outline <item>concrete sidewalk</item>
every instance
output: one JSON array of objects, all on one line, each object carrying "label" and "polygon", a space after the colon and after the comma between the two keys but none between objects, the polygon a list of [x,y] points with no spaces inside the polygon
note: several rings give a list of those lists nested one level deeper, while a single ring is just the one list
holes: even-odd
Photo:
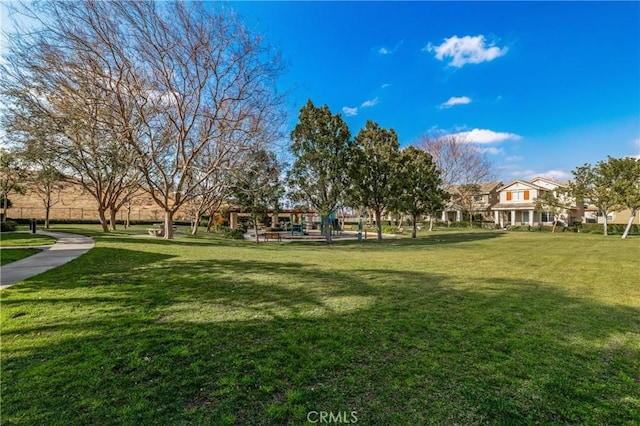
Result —
[{"label": "concrete sidewalk", "polygon": [[8,264],[0,267],[0,290],[8,287],[18,282],[64,264],[78,257],[94,247],[95,243],[91,238],[81,235],[56,232],[49,232],[39,231],[36,233],[53,237],[57,239],[56,243],[51,246],[44,247],[41,252],[34,255]]}]

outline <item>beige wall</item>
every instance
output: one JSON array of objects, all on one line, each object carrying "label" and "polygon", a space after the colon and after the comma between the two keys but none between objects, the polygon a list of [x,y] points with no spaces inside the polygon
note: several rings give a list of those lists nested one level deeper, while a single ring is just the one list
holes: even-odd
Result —
[{"label": "beige wall", "polygon": [[[98,220],[97,201],[79,185],[67,183],[60,192],[53,196],[53,203],[50,213],[50,219],[59,219]],[[44,219],[45,211],[42,200],[34,192],[28,192],[24,195],[10,194],[9,198],[14,206],[7,211],[8,218],[21,219],[27,219],[31,218]],[[162,221],[164,217],[163,210],[157,206],[149,195],[141,191],[133,201],[131,209],[131,220],[143,220]],[[173,220],[190,220],[190,216],[184,211],[178,211]],[[127,210],[124,206],[118,213],[117,220],[126,220]]]},{"label": "beige wall", "polygon": [[[619,212],[613,212],[613,220],[609,220],[608,223],[615,224],[627,224],[630,218],[631,214],[631,210],[626,210]],[[637,212],[635,219],[633,223],[640,225],[640,212]]]}]

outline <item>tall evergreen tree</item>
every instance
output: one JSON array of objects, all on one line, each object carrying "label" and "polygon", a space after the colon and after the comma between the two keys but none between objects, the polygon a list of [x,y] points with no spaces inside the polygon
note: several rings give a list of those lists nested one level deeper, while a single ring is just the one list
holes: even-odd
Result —
[{"label": "tall evergreen tree", "polygon": [[351,179],[353,183],[349,196],[350,201],[358,207],[362,207],[370,209],[374,212],[377,230],[377,239],[382,240],[382,228],[381,217],[382,213],[389,204],[394,190],[394,181],[399,151],[398,137],[394,130],[382,128],[375,122],[368,120],[365,127],[361,129],[355,139],[350,170]]},{"label": "tall evergreen tree", "polygon": [[412,218],[412,238],[416,238],[418,216],[425,214],[435,215],[437,211],[442,210],[449,198],[449,194],[441,188],[442,184],[440,173],[432,159],[430,154],[413,146],[409,146],[401,151],[394,181],[394,196],[392,202],[393,207],[399,211],[404,211],[410,214]]},{"label": "tall evergreen tree", "polygon": [[349,183],[348,170],[352,144],[351,135],[347,125],[340,114],[332,114],[327,105],[316,107],[309,99],[305,106],[301,108],[298,122],[291,134],[291,151],[295,158],[294,162],[288,174],[288,184],[290,188],[290,197],[295,202],[304,202],[323,216],[325,238],[327,243],[331,243],[331,234],[329,216],[344,198]]}]

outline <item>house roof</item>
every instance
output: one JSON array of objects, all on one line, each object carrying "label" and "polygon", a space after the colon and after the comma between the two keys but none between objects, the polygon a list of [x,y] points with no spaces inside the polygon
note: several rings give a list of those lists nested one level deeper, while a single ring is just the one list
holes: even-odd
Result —
[{"label": "house roof", "polygon": [[549,189],[541,186],[540,186],[528,181],[518,179],[513,181],[508,184],[498,188],[498,191],[502,191],[515,184],[520,183],[536,189],[544,190],[548,190]]},{"label": "house roof", "polygon": [[561,182],[539,176],[534,178],[530,181],[533,183],[533,182],[541,180],[546,182],[549,183],[560,186],[565,186],[569,183],[567,182]]},{"label": "house roof", "polygon": [[[502,185],[502,181],[491,181],[493,182],[480,183],[478,184],[480,188],[480,194],[487,194],[491,192]],[[457,193],[460,185],[454,185],[448,189],[447,192],[452,193]]]}]

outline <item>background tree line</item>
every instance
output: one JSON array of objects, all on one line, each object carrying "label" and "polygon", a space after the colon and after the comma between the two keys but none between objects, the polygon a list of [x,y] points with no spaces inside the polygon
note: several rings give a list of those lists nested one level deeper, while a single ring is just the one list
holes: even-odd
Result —
[{"label": "background tree line", "polygon": [[[117,211],[130,207],[136,194],[145,191],[164,212],[165,238],[173,238],[173,216],[179,208],[187,208],[195,219],[192,232],[196,233],[202,216],[212,216],[225,203],[234,203],[254,213],[254,227],[262,211],[278,209],[285,192],[290,200],[313,209],[324,217],[325,239],[331,241],[329,215],[344,206],[372,212],[381,240],[383,212],[401,212],[411,216],[415,238],[417,218],[423,214],[433,218],[450,202],[471,216],[481,185],[493,176],[492,166],[474,145],[456,135],[424,136],[418,144],[400,150],[397,133],[370,120],[353,138],[340,114],[333,114],[326,105],[317,108],[310,100],[301,108],[297,124],[290,134],[291,165],[285,175],[285,165],[273,155],[273,144],[282,137],[284,95],[278,92],[275,81],[282,70],[278,54],[258,35],[252,34],[233,13],[201,2],[89,2],[38,2],[11,5],[14,13],[30,18],[17,23],[1,63],[2,126],[11,149],[1,151],[1,190],[3,211],[10,207],[10,194],[24,191],[27,181],[39,196],[47,213],[56,200],[55,194],[63,180],[75,181],[94,197],[103,231],[115,229]],[[611,159],[575,169],[570,196],[596,205],[605,219],[609,212],[627,208],[632,211],[631,223],[639,206],[638,159]],[[542,199],[540,208],[562,208],[562,200]]]}]

